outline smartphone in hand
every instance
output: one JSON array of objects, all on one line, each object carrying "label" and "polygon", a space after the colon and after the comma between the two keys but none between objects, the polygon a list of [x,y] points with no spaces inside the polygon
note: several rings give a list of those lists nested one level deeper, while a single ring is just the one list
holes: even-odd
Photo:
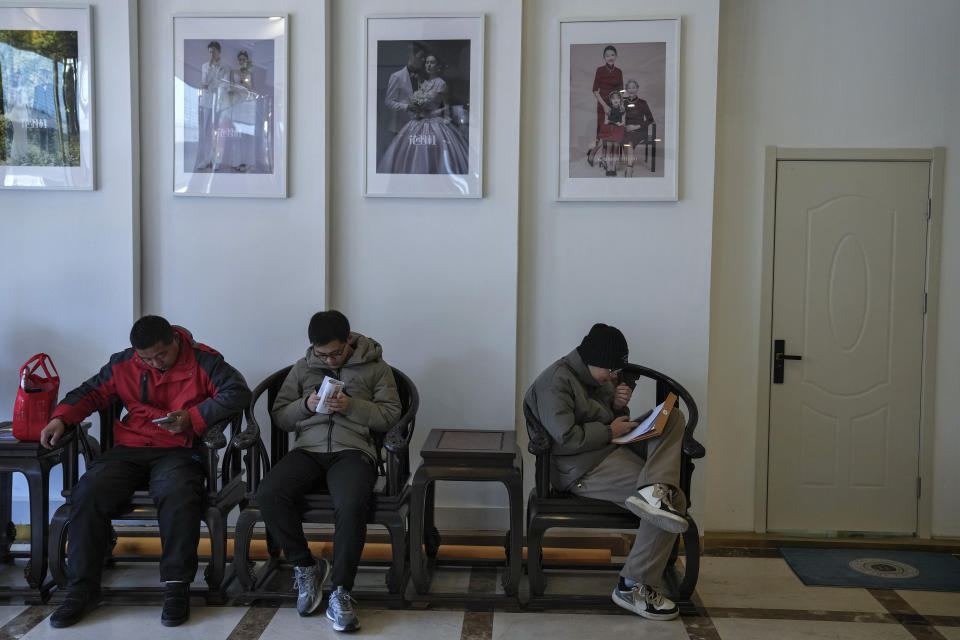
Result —
[{"label": "smartphone in hand", "polygon": [[621,371],[619,378],[619,382],[626,385],[632,389],[636,388],[639,375],[635,373],[626,371]]},{"label": "smartphone in hand", "polygon": [[154,419],[152,421],[154,424],[163,425],[171,424],[177,421],[176,419],[170,416]]}]

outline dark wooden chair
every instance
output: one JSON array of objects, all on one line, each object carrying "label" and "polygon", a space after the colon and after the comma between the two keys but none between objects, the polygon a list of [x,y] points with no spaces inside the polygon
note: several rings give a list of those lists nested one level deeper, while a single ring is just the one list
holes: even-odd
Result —
[{"label": "dark wooden chair", "polygon": [[[402,407],[401,416],[386,434],[372,433],[378,453],[378,477],[369,509],[368,524],[383,525],[388,531],[392,549],[392,560],[385,579],[389,595],[402,597],[409,576],[408,547],[409,492],[408,480],[410,476],[409,446],[419,405],[419,395],[413,382],[398,369],[393,368]],[[254,526],[263,519],[255,497],[261,478],[290,450],[291,434],[274,425],[271,417],[269,457],[263,443],[259,442],[255,452],[248,456],[248,493],[246,505],[241,512],[235,527],[234,571],[243,590],[241,601],[252,601],[260,598],[281,599],[297,597],[292,590],[272,591],[273,578],[281,564],[281,550],[267,533],[268,561],[256,572],[250,557],[250,547]],[[255,408],[259,400],[265,395],[268,416],[284,380],[292,367],[287,367],[272,374],[255,388],[246,416],[248,424],[256,426]],[[334,524],[334,503],[329,493],[315,493],[304,496],[303,523]]]},{"label": "dark wooden chair", "polygon": [[[209,604],[221,604],[225,602],[224,589],[227,553],[227,515],[245,499],[246,485],[241,473],[240,453],[260,440],[254,424],[244,431],[240,431],[243,413],[239,412],[225,420],[210,426],[201,439],[206,458],[206,497],[202,519],[208,528],[210,543],[210,558],[204,570],[207,589],[202,592]],[[74,470],[80,454],[89,462],[114,446],[113,425],[124,409],[121,402],[100,411],[100,442],[79,431],[80,437],[71,439],[64,447],[64,457],[70,459]],[[70,518],[72,488],[63,491],[66,502],[57,509],[51,521],[49,539],[50,568],[53,579],[60,588],[67,586],[66,559],[66,547]],[[157,520],[157,510],[147,490],[138,490],[134,494],[127,509],[113,520]],[[153,588],[132,588],[128,589],[105,589],[105,591],[157,591]],[[116,533],[107,543],[112,548],[116,542]],[[226,447],[222,462],[218,452]],[[225,432],[229,429],[231,437],[228,443]]]},{"label": "dark wooden chair", "polygon": [[[639,525],[639,519],[625,508],[606,501],[580,497],[555,490],[550,483],[550,455],[552,440],[548,432],[532,413],[525,407],[524,411],[529,439],[528,449],[536,458],[535,486],[528,497],[527,520],[528,567],[531,601],[544,594],[546,587],[542,554],[544,533],[551,528],[579,528],[634,529]],[[662,402],[670,391],[675,393],[682,403],[687,415],[687,423],[682,447],[680,487],[689,498],[692,473],[695,467],[693,460],[703,458],[706,449],[692,437],[700,416],[696,404],[687,390],[672,378],[650,368],[632,364],[623,369],[627,374],[639,378],[646,378],[655,381],[656,404]],[[676,562],[680,549],[680,538],[674,548],[665,574],[665,585],[672,598],[688,601],[694,590],[699,572],[700,545],[697,525],[688,513],[689,528],[682,536],[684,559],[681,573]]]}]

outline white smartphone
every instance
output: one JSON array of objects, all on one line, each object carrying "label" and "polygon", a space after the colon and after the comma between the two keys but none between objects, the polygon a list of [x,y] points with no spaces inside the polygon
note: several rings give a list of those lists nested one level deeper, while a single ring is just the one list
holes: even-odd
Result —
[{"label": "white smartphone", "polygon": [[152,422],[159,425],[168,424],[176,422],[176,419],[170,416],[155,419],[153,419]]}]

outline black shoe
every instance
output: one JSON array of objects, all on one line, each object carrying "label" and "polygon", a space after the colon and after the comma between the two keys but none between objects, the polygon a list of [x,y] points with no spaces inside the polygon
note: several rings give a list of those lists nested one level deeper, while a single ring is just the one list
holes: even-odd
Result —
[{"label": "black shoe", "polygon": [[165,588],[164,601],[161,618],[161,623],[165,626],[170,627],[177,626],[188,620],[190,613],[190,601],[189,584],[182,582],[167,582]]},{"label": "black shoe", "polygon": [[79,621],[88,613],[97,606],[100,596],[100,591],[68,591],[63,602],[53,613],[50,618],[50,627],[59,628],[69,627]]}]

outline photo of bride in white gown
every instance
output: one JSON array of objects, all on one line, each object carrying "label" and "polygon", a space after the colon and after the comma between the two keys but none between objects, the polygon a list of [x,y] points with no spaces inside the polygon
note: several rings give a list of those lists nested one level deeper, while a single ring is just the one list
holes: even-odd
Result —
[{"label": "photo of bride in white gown", "polygon": [[442,64],[436,55],[431,53],[424,58],[423,69],[425,78],[410,96],[407,108],[411,118],[397,133],[382,156],[377,167],[377,173],[408,174],[446,174],[460,175],[468,173],[468,140],[452,120],[454,111],[448,103],[448,87],[442,76]]}]

